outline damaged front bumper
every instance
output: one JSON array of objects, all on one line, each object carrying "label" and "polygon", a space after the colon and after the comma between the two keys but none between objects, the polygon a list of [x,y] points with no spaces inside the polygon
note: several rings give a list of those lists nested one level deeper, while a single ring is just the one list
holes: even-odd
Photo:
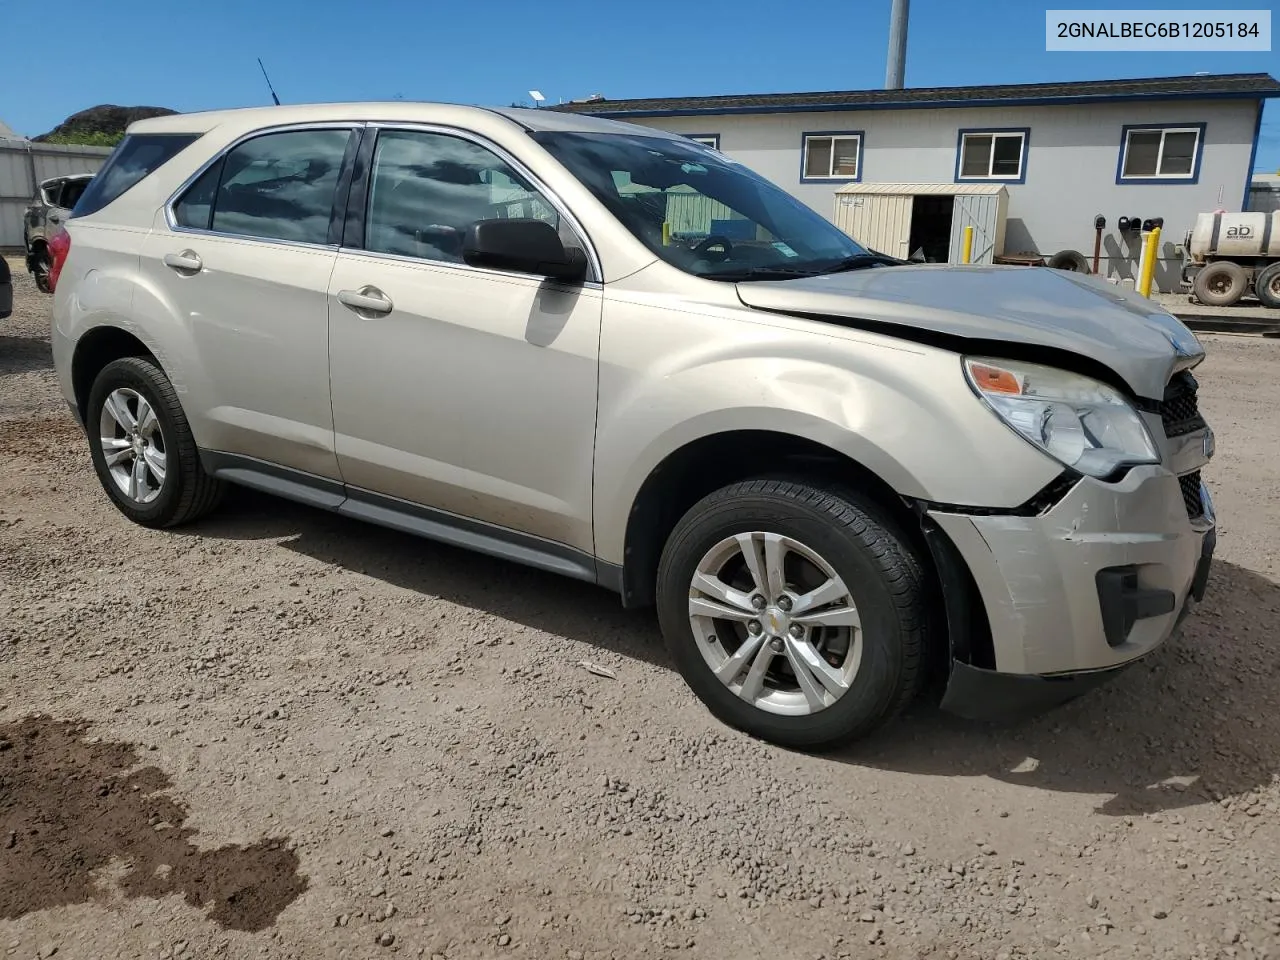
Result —
[{"label": "damaged front bumper", "polygon": [[[925,512],[927,534],[942,576],[953,649],[952,669],[941,706],[955,713],[976,718],[994,718],[1029,712],[1069,700],[1105,680],[1163,644],[1204,592],[1217,536],[1211,496],[1197,475],[1180,478],[1159,467],[1142,467],[1113,484],[1082,478],[1052,507],[1035,516],[967,513],[932,507]],[[969,602],[983,618],[957,608],[956,590],[966,586],[976,596]],[[957,572],[945,573],[946,566],[961,565],[968,575],[967,583],[957,583]]]}]

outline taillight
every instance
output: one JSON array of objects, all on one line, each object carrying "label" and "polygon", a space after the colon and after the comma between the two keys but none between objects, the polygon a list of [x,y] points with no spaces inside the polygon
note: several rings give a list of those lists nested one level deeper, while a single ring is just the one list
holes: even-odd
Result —
[{"label": "taillight", "polygon": [[47,243],[51,261],[48,278],[50,292],[55,290],[59,275],[69,253],[71,242],[70,236],[65,227],[59,227],[55,233],[48,238]]}]

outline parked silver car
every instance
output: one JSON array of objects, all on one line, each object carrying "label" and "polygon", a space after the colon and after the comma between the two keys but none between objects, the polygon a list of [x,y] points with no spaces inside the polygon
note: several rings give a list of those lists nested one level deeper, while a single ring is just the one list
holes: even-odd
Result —
[{"label": "parked silver car", "polygon": [[1215,539],[1213,506],[1199,473],[1212,453],[1212,434],[1197,409],[1194,368],[1205,354],[1185,326],[1146,300],[1084,275],[1041,269],[908,265],[866,250],[796,199],[713,148],[651,129],[545,111],[395,103],[302,106],[174,116],[137,122],[84,195],[54,265],[54,358],[64,395],[84,427],[104,491],[129,519],[157,528],[192,521],[213,507],[224,482],[244,484],[327,509],[590,581],[618,591],[625,606],[655,605],[672,658],[692,689],[720,719],[780,744],[820,748],[866,734],[913,698],[931,675],[945,682],[944,706],[971,717],[1065,699],[1159,647],[1204,590]]},{"label": "parked silver car", "polygon": [[48,241],[67,218],[94,175],[90,173],[63,176],[46,179],[38,184],[37,195],[24,213],[24,240],[25,262],[39,290],[50,293],[49,272],[52,260]]}]

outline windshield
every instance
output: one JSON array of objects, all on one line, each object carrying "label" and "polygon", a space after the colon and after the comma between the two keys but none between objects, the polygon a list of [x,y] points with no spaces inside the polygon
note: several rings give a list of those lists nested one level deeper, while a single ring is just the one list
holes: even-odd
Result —
[{"label": "windshield", "polygon": [[661,259],[687,272],[716,280],[785,279],[874,264],[882,258],[866,250],[823,217],[759,175],[716,150],[696,141],[639,135],[538,132],[531,135],[588,188],[638,238]]}]

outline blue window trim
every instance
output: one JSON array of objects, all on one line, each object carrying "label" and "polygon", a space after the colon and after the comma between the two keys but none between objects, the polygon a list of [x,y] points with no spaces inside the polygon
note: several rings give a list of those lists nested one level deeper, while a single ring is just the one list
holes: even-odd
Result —
[{"label": "blue window trim", "polygon": [[1245,177],[1244,194],[1241,206],[1241,212],[1248,210],[1254,168],[1256,160],[1261,131],[1265,101],[1260,100],[1257,105],[1257,113],[1249,162]]},{"label": "blue window trim", "polygon": [[703,138],[715,141],[712,145],[713,149],[720,150],[720,134],[716,133],[684,133],[680,135],[689,139]]},{"label": "blue window trim", "polygon": [[[956,152],[956,158],[953,183],[982,183],[1021,184],[1025,183],[1029,158],[1030,138],[1030,127],[1006,128],[984,127],[982,128],[962,128],[958,130]],[[1023,139],[1019,175],[1015,177],[999,177],[993,176],[961,177],[963,145],[965,135],[999,135],[1001,134],[1021,134]]]},{"label": "blue window trim", "polygon": [[[808,184],[857,183],[862,181],[864,169],[864,157],[865,135],[863,130],[837,130],[835,131],[809,131],[801,133],[800,156],[800,173],[799,182]],[[805,175],[807,152],[807,140],[812,137],[858,137],[857,162],[857,175],[853,177],[832,176],[828,177],[809,177]]]},{"label": "blue window trim", "polygon": [[[1115,184],[1120,185],[1196,185],[1199,180],[1207,126],[1207,122],[1163,122],[1159,123],[1130,124],[1122,126],[1117,162]],[[1165,131],[1197,129],[1198,133],[1191,177],[1125,177],[1123,173],[1124,160],[1130,131]]]}]

